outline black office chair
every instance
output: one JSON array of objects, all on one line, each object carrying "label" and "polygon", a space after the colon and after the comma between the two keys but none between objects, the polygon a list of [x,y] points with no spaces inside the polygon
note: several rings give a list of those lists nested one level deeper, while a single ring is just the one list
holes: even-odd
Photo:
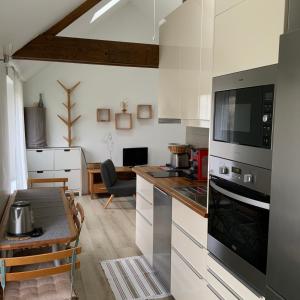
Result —
[{"label": "black office chair", "polygon": [[104,206],[104,208],[108,208],[107,207],[112,201],[114,197],[125,197],[135,195],[136,191],[136,180],[120,180],[117,178],[117,174],[113,162],[109,159],[102,163],[101,164],[101,172],[102,180],[107,190],[111,195],[110,197]]}]

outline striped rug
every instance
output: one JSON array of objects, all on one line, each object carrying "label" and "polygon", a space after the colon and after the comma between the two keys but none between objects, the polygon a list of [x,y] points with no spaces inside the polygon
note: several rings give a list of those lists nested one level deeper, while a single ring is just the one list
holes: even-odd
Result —
[{"label": "striped rug", "polygon": [[130,300],[137,299],[141,300],[152,299],[157,299],[167,297],[170,295],[169,293],[159,281],[151,267],[143,256],[135,256],[121,259],[102,261],[101,264],[112,290],[115,296],[116,300]]}]

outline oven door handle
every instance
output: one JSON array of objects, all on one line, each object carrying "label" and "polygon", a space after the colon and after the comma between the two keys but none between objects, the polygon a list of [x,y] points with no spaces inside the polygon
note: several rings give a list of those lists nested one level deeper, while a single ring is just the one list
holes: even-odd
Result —
[{"label": "oven door handle", "polygon": [[269,210],[270,208],[270,204],[268,203],[263,202],[259,201],[249,198],[233,193],[224,189],[217,185],[212,181],[210,181],[210,186],[217,191],[233,199],[250,205],[264,209]]}]

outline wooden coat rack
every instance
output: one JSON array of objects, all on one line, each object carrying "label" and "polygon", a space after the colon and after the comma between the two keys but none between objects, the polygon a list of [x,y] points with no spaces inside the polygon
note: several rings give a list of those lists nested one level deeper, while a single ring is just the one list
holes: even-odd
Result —
[{"label": "wooden coat rack", "polygon": [[73,142],[74,138],[72,138],[72,127],[77,120],[81,117],[81,115],[77,116],[74,120],[72,120],[71,111],[72,109],[75,105],[75,103],[72,104],[71,101],[71,94],[76,88],[80,83],[81,82],[79,82],[73,86],[74,87],[67,89],[69,88],[65,87],[63,83],[58,80],[57,81],[67,93],[67,104],[65,103],[62,104],[66,107],[68,114],[67,120],[61,116],[59,115],[57,115],[60,120],[67,125],[68,129],[68,137],[63,136],[64,139],[68,142],[68,146],[71,147]]}]

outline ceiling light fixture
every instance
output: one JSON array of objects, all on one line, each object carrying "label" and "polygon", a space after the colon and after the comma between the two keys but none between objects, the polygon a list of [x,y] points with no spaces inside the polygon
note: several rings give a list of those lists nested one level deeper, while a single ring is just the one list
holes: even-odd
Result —
[{"label": "ceiling light fixture", "polygon": [[98,10],[93,16],[91,21],[89,22],[92,23],[114,6],[119,2],[122,0],[112,0]]}]

